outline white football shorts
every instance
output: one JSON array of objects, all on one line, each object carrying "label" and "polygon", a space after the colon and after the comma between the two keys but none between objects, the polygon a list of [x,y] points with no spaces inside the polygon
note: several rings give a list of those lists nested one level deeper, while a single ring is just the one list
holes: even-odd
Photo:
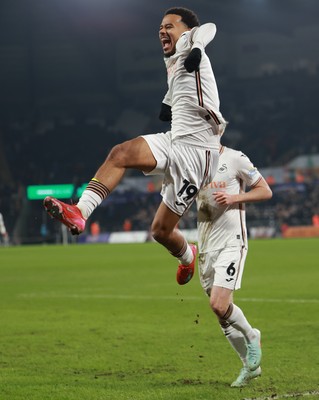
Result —
[{"label": "white football shorts", "polygon": [[198,263],[199,276],[201,285],[205,292],[209,295],[213,286],[223,287],[232,290],[238,290],[241,286],[241,282],[248,249],[245,247],[232,246],[234,247],[226,247],[220,250],[199,254]]},{"label": "white football shorts", "polygon": [[163,181],[161,193],[164,202],[168,208],[181,217],[185,213],[194,201],[199,190],[205,185],[212,181],[217,169],[219,154],[219,138],[214,138],[211,146],[195,140],[195,135],[182,137],[177,139],[171,140],[171,132],[146,135],[141,135],[147,142],[157,162],[155,169],[144,175],[163,175]]}]

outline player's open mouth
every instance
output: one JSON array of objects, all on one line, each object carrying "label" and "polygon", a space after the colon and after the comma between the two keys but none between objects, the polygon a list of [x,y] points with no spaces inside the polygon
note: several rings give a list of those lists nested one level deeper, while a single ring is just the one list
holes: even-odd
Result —
[{"label": "player's open mouth", "polygon": [[168,38],[162,38],[161,41],[164,52],[169,50],[171,45],[171,40]]}]

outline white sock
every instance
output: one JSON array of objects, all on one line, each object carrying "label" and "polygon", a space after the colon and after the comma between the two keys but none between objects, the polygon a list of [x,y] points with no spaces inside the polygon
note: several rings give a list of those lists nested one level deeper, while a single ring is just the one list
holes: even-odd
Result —
[{"label": "white sock", "polygon": [[77,206],[80,210],[84,218],[87,219],[92,213],[101,203],[103,200],[99,195],[92,191],[85,189],[78,203],[77,202]]},{"label": "white sock", "polygon": [[256,335],[253,329],[247,320],[245,316],[240,308],[234,304],[233,303],[233,307],[231,315],[226,319],[226,321],[243,334],[247,342],[250,342],[256,338]]},{"label": "white sock", "polygon": [[186,266],[192,263],[194,256],[191,248],[188,243],[186,249],[186,250],[178,259],[181,264]]},{"label": "white sock", "polygon": [[241,360],[244,366],[246,363],[246,357],[247,351],[246,342],[244,337],[242,333],[236,329],[231,325],[229,325],[226,327],[221,326],[221,328],[223,332],[230,344],[237,353]]}]

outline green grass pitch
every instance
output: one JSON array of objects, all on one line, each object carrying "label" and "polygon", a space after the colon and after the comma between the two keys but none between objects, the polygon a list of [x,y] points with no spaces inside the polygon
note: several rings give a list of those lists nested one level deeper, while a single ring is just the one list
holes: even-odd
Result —
[{"label": "green grass pitch", "polygon": [[287,398],[299,395],[308,399],[319,398],[319,270],[318,259],[319,239],[287,240],[251,240],[241,291],[236,292],[235,301],[242,308],[250,322],[261,330],[263,347],[262,376],[242,389],[233,389],[228,386],[236,377],[242,365],[223,336],[199,283],[197,274],[189,284],[181,287],[175,282],[176,262],[160,245],[154,243],[115,245],[32,246],[0,248],[0,400],[7,400],[211,400]]}]

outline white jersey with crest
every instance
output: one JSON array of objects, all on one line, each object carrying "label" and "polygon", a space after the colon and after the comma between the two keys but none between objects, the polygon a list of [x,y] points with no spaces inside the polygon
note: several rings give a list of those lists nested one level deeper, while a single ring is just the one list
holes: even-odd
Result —
[{"label": "white jersey with crest", "polygon": [[241,203],[228,206],[219,205],[214,201],[213,193],[217,191],[224,191],[230,194],[238,194],[245,191],[246,186],[252,187],[258,183],[262,177],[258,170],[254,166],[247,156],[240,151],[234,150],[223,146],[221,148],[217,171],[212,182],[203,188],[199,193],[197,198],[198,220],[198,239],[199,253],[205,253],[225,248],[231,246],[248,247],[244,204]]},{"label": "white jersey with crest", "polygon": [[[198,27],[196,27],[189,31],[184,32],[176,43],[176,53],[170,57],[164,59],[167,67],[168,90],[163,101],[167,105],[171,106],[172,114],[172,123],[171,127],[172,139],[182,136],[192,134],[210,129],[216,135],[222,134],[225,128],[226,123],[219,110],[220,105],[218,91],[214,75],[210,61],[204,50],[207,44],[214,39],[216,31],[216,26],[212,23],[208,23]],[[202,58],[200,64],[199,71],[190,73],[184,68],[184,62],[193,47],[202,49]]]}]

